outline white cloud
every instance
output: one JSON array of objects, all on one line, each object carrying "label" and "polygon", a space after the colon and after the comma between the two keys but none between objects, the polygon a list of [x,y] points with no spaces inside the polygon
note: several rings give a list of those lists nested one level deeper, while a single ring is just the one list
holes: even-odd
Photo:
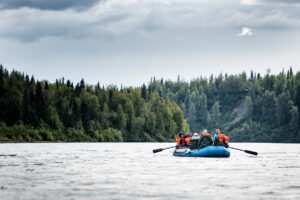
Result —
[{"label": "white cloud", "polygon": [[253,5],[257,4],[257,0],[241,0],[241,4],[244,5]]},{"label": "white cloud", "polygon": [[248,36],[246,35],[250,36],[253,35],[252,30],[251,29],[247,27],[243,27],[240,33],[237,34],[237,36]]}]

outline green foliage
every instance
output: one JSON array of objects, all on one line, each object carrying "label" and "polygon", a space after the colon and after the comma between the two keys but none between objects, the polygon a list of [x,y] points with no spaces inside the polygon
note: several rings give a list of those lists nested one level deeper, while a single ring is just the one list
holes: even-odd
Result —
[{"label": "green foliage", "polygon": [[260,108],[261,112],[260,112],[262,115],[258,117],[256,117],[262,119],[262,121],[273,126],[276,124],[276,95],[274,91],[270,92],[269,90],[266,90],[264,94],[262,95],[260,103],[256,106]]},{"label": "green foliage", "polygon": [[210,128],[217,129],[220,125],[220,121],[221,115],[220,110],[220,106],[218,101],[216,101],[213,105],[210,112],[210,120],[208,121],[210,125],[209,129]]},{"label": "green foliage", "polygon": [[82,141],[99,142],[139,142],[172,141],[177,133],[181,131],[186,132],[190,131],[197,132],[206,129],[212,130],[219,128],[230,136],[230,141],[273,142],[300,142],[300,119],[299,115],[300,101],[300,72],[293,73],[292,69],[274,76],[269,69],[265,76],[251,72],[249,79],[245,72],[238,75],[221,74],[216,77],[212,76],[208,79],[200,77],[189,82],[183,81],[179,76],[176,82],[160,79],[152,78],[148,86],[143,85],[139,88],[123,88],[119,89],[115,86],[101,87],[99,83],[95,86],[87,85],[83,79],[76,86],[68,80],[65,84],[65,79],[58,80],[53,84],[43,81],[37,81],[33,78],[15,71],[9,72],[0,65],[0,141],[17,141],[21,142],[52,141],[78,142]]},{"label": "green foliage", "polygon": [[0,65],[0,141],[17,141],[22,142],[51,141],[78,142],[84,141],[97,142],[123,142],[121,141],[138,142],[172,141],[179,131],[188,131],[188,126],[182,111],[179,106],[167,99],[161,98],[158,94],[154,94],[144,85],[140,88],[122,88],[120,91],[116,86],[100,87],[99,83],[95,86],[90,86],[85,83],[83,79],[75,86],[69,80],[65,83],[64,78],[58,80],[53,84],[43,81],[36,81],[35,79],[15,71],[10,73]]},{"label": "green foliage", "polygon": [[213,133],[215,128],[219,128],[230,136],[230,141],[240,141],[245,142],[249,141],[256,142],[300,142],[300,131],[298,130],[300,126],[299,107],[300,109],[300,72],[294,74],[291,68],[285,73],[284,71],[277,75],[272,74],[269,68],[267,73],[264,77],[251,71],[249,79],[245,73],[237,75],[226,75],[221,74],[216,77],[212,76],[208,79],[201,77],[188,82],[179,79],[175,82],[171,81],[160,82],[153,78],[149,86],[152,93],[156,93],[163,97],[176,102],[182,109],[192,132],[198,132],[204,129],[208,129]]},{"label": "green foliage", "polygon": [[110,128],[105,130],[104,131],[103,129],[102,134],[104,138],[104,141],[111,142],[123,142],[123,138],[121,133],[122,132],[116,129]]},{"label": "green foliage", "polygon": [[276,115],[277,123],[279,126],[282,125],[289,123],[291,119],[290,112],[291,108],[292,110],[293,103],[290,99],[290,97],[289,93],[284,92],[280,94],[277,99],[276,111]]},{"label": "green foliage", "polygon": [[295,106],[293,106],[290,111],[291,118],[290,122],[290,126],[291,130],[295,130],[293,131],[296,135],[299,127],[300,129],[300,126],[298,122],[299,122],[299,112],[297,107]]}]

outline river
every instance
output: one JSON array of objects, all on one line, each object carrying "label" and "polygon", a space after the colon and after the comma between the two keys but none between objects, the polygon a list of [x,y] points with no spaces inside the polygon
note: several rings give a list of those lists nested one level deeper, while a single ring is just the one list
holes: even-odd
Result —
[{"label": "river", "polygon": [[54,143],[20,144],[0,144],[0,200],[22,199],[26,200],[39,199],[51,200],[86,199],[112,200],[143,199],[163,199],[167,200],[198,199],[300,199],[300,144],[274,144],[252,143],[232,143],[231,146],[257,151],[260,155],[254,156],[239,151],[231,150],[231,158],[185,158],[172,156],[172,150],[167,150],[153,155],[152,150],[156,148],[172,146],[174,144],[164,143]]}]

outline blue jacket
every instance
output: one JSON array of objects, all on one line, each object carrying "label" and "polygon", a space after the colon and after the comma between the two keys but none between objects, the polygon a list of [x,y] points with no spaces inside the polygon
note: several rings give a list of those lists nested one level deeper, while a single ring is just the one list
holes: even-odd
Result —
[{"label": "blue jacket", "polygon": [[215,134],[213,138],[213,143],[215,143],[215,141],[218,141],[218,134]]}]

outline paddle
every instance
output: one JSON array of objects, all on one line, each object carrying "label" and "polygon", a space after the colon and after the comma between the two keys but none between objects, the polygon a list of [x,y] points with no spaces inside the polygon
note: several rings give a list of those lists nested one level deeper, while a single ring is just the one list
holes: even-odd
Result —
[{"label": "paddle", "polygon": [[177,146],[173,146],[171,147],[165,148],[155,149],[154,148],[153,153],[157,153],[162,151],[165,150],[170,149],[175,147]]},{"label": "paddle", "polygon": [[256,155],[257,157],[258,153],[256,152],[248,150],[244,150],[232,147],[229,147],[229,148],[237,150],[242,151],[249,154]]}]

